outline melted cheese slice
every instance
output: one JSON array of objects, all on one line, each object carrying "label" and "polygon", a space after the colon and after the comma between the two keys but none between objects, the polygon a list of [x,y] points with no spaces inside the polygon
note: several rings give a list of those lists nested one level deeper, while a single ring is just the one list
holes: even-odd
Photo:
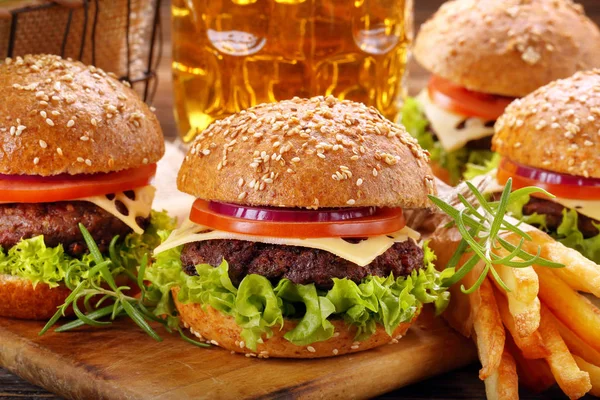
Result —
[{"label": "melted cheese slice", "polygon": [[[437,136],[443,148],[448,152],[463,148],[469,141],[485,138],[494,134],[494,128],[485,126],[487,121],[480,118],[464,116],[450,112],[440,107],[431,101],[427,89],[425,89],[416,97],[422,106],[425,114]],[[460,125],[465,120],[465,125],[463,129],[455,128]]]},{"label": "melted cheese slice", "polygon": [[188,243],[219,239],[224,239],[228,240],[232,239],[280,245],[296,246],[323,250],[336,255],[360,266],[365,266],[371,263],[376,258],[384,253],[396,243],[405,241],[411,238],[417,241],[421,235],[408,227],[389,235],[383,235],[369,238],[354,244],[338,238],[299,239],[256,236],[213,230],[204,226],[193,223],[188,218],[181,227],[173,231],[167,240],[154,250],[154,255],[158,254],[171,249]]},{"label": "melted cheese slice", "polygon": [[[600,222],[600,200],[587,200],[569,199],[558,197],[549,200],[551,200],[567,208],[576,210],[579,213]],[[497,182],[496,176],[497,170],[489,172],[489,176],[493,177],[485,191],[487,193],[501,193],[505,187]]]},{"label": "melted cheese slice", "polygon": [[[152,203],[157,189],[153,186],[149,185],[132,190],[135,194],[135,200],[132,200],[123,193],[117,193],[111,201],[105,195],[76,199],[79,201],[84,201],[92,203],[108,212],[129,226],[135,233],[141,234],[145,231],[135,222],[137,217],[147,218],[150,214],[152,207]],[[128,210],[127,216],[119,211],[116,205],[116,201],[120,201]]]}]

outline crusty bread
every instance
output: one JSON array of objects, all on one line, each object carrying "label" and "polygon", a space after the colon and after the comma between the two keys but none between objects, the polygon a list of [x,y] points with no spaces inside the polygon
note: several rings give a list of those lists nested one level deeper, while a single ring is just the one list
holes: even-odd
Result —
[{"label": "crusty bread", "polygon": [[453,0],[445,3],[433,17],[422,26],[415,43],[414,53],[418,61],[433,73],[475,91],[508,96],[521,97],[554,80],[570,76],[577,71],[600,67],[600,32],[597,26],[585,15],[581,6],[569,0]]},{"label": "crusty bread", "polygon": [[203,199],[253,205],[314,208],[321,207],[380,206],[417,208],[431,206],[427,195],[435,193],[435,184],[428,164],[428,155],[402,127],[387,120],[373,108],[349,101],[340,101],[331,96],[308,99],[294,99],[272,104],[263,104],[215,122],[202,132],[191,146],[178,176],[178,189]]},{"label": "crusty bread", "polygon": [[319,358],[347,354],[366,350],[396,341],[404,335],[412,323],[418,316],[417,314],[411,322],[402,324],[395,330],[393,338],[388,335],[382,326],[378,326],[376,332],[366,340],[359,342],[355,341],[356,329],[347,325],[343,320],[331,320],[335,328],[335,336],[326,341],[317,342],[307,346],[297,346],[286,340],[283,336],[296,326],[297,322],[286,320],[282,330],[274,328],[274,334],[262,344],[258,344],[256,351],[252,351],[245,346],[241,333],[242,329],[236,324],[233,318],[225,315],[210,306],[202,306],[198,304],[183,304],[177,300],[178,288],[172,288],[172,294],[184,325],[194,334],[201,339],[231,351],[261,358]]},{"label": "crusty bread", "polygon": [[511,104],[497,122],[495,128],[496,132],[492,141],[494,150],[514,161],[525,165],[557,172],[587,177],[600,178],[600,70],[577,73],[570,78],[554,82]]},{"label": "crusty bread", "polygon": [[49,320],[56,312],[58,307],[62,305],[71,292],[66,287],[60,286],[56,288],[51,288],[46,284],[40,283],[35,286],[29,280],[9,275],[0,275],[0,317],[7,317],[20,319],[41,320]]},{"label": "crusty bread", "polygon": [[164,143],[161,129],[157,119],[135,92],[101,70],[51,55],[38,55],[6,60],[0,67],[0,163],[0,174],[50,176],[64,173],[75,174],[104,173],[138,167],[144,164],[157,162],[164,154]]}]

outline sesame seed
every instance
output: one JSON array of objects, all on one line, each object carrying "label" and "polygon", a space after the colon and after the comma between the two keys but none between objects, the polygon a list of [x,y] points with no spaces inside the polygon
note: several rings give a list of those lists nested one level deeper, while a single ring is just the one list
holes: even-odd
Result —
[{"label": "sesame seed", "polygon": [[143,158],[142,163],[144,164],[148,164],[149,161],[148,158]]},{"label": "sesame seed", "polygon": [[245,341],[240,341],[239,346],[240,348],[244,348],[245,346]]},{"label": "sesame seed", "polygon": [[377,177],[378,176],[378,172],[376,168],[373,168],[373,172],[372,172],[374,177]]},{"label": "sesame seed", "polygon": [[40,147],[44,149],[47,148],[47,143],[43,140],[39,140],[39,143]]},{"label": "sesame seed", "polygon": [[71,119],[71,120],[68,121],[67,126],[69,128],[73,127],[75,123],[75,121]]},{"label": "sesame seed", "polygon": [[90,138],[89,137],[84,135],[85,136],[81,136],[80,139],[82,141],[89,141]]},{"label": "sesame seed", "polygon": [[40,111],[40,115],[44,118],[47,118],[47,114],[46,111],[42,111],[44,110]]},{"label": "sesame seed", "polygon": [[77,162],[83,163],[85,160],[81,157],[77,157]]},{"label": "sesame seed", "polygon": [[307,346],[307,350],[312,353],[315,353],[316,352],[315,348],[311,346]]},{"label": "sesame seed", "polygon": [[584,143],[584,146],[591,147],[595,144],[592,141],[588,140],[587,139]]},{"label": "sesame seed", "polygon": [[296,163],[300,162],[300,158],[299,157],[295,157],[291,159],[291,162]]},{"label": "sesame seed", "polygon": [[86,165],[90,166],[92,165],[92,161],[90,159],[86,159],[85,162]]},{"label": "sesame seed", "polygon": [[202,154],[206,156],[210,154],[212,152],[208,149],[204,149],[203,151],[202,149]]},{"label": "sesame seed", "polygon": [[240,200],[242,200],[247,196],[247,192],[242,192],[238,195],[238,199]]},{"label": "sesame seed", "polygon": [[46,122],[49,126],[54,126],[54,122],[49,118],[48,119],[47,117]]},{"label": "sesame seed", "polygon": [[61,148],[57,148],[56,150],[59,155],[62,156],[63,154],[63,152]]},{"label": "sesame seed", "polygon": [[338,349],[333,349],[332,353],[335,355],[338,355],[339,351]]},{"label": "sesame seed", "polygon": [[95,118],[91,118],[91,123],[93,126],[97,126],[97,120]]},{"label": "sesame seed", "polygon": [[34,165],[38,165],[39,163],[39,158],[37,157],[35,157],[33,161]]},{"label": "sesame seed", "polygon": [[359,345],[353,345],[352,344],[351,349],[355,350],[359,348]]},{"label": "sesame seed", "polygon": [[363,180],[364,179],[360,178],[356,181],[356,184],[357,186],[361,186],[363,184]]},{"label": "sesame seed", "polygon": [[238,187],[242,187],[244,184],[244,179],[242,178],[241,177],[238,181]]},{"label": "sesame seed", "polygon": [[327,157],[322,153],[317,153],[317,156],[322,159],[324,159]]},{"label": "sesame seed", "polygon": [[353,199],[351,199],[347,201],[346,204],[351,205],[353,205],[357,202]]}]

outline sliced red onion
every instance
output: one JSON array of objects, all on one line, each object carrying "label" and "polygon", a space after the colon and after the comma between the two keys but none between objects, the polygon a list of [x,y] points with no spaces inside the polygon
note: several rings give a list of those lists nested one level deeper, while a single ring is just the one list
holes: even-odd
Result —
[{"label": "sliced red onion", "polygon": [[209,207],[212,211],[224,215],[244,219],[260,221],[293,222],[332,222],[348,220],[372,216],[376,213],[378,207],[366,207],[346,208],[328,209],[310,210],[270,207],[264,207],[244,206],[230,203],[210,202]]}]

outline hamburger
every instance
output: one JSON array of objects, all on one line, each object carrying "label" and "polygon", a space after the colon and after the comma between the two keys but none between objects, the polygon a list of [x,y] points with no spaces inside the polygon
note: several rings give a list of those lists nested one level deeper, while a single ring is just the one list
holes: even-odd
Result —
[{"label": "hamburger", "polygon": [[510,177],[513,181],[513,187],[535,186],[545,189],[556,196],[555,198],[527,196],[511,206],[515,216],[550,233],[554,238],[567,246],[575,249],[596,263],[600,262],[600,70],[577,73],[572,77],[554,82],[511,104],[496,125],[496,132],[492,140],[493,148],[502,157],[495,176],[497,183],[495,191],[499,191]]},{"label": "hamburger", "polygon": [[461,179],[487,172],[497,165],[497,159],[490,150],[495,121],[513,99],[527,95],[538,88],[555,80],[569,77],[578,71],[600,67],[600,30],[585,14],[581,6],[569,0],[457,0],[447,2],[423,25],[415,41],[414,52],[417,61],[432,74],[427,87],[414,99],[409,99],[403,112],[403,122],[410,133],[417,137],[421,146],[431,153],[432,166],[436,175],[446,182],[454,185]]},{"label": "hamburger", "polygon": [[77,284],[86,278],[94,263],[79,225],[88,231],[105,258],[111,260],[110,269],[116,279],[135,275],[138,260],[160,243],[156,230],[169,227],[170,221],[165,214],[151,212],[155,189],[150,184],[156,170],[156,163],[164,153],[163,135],[156,117],[129,87],[100,69],[51,55],[30,55],[6,60],[0,67],[0,92],[4,99],[0,105],[0,316],[27,319],[49,319]]},{"label": "hamburger", "polygon": [[430,207],[428,196],[436,190],[426,154],[405,130],[382,117],[375,109],[350,101],[339,101],[332,96],[290,100],[257,106],[213,123],[192,143],[178,176],[178,189],[197,197],[188,219],[155,250],[156,263],[146,271],[146,278],[162,295],[157,311],[178,315],[182,324],[201,339],[231,351],[257,357],[313,358],[340,355],[364,350],[398,340],[418,315],[424,303],[434,303],[440,311],[448,303],[448,295],[432,263],[434,256],[427,246],[419,242],[419,234],[405,225],[404,210]]}]

